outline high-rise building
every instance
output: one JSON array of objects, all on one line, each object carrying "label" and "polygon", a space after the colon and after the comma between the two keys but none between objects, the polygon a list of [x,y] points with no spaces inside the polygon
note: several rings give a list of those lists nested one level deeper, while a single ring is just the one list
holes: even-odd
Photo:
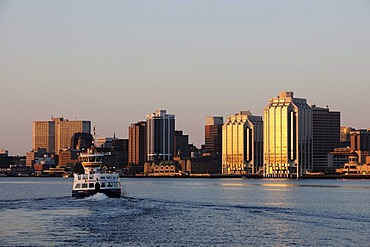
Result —
[{"label": "high-rise building", "polygon": [[129,144],[128,150],[129,154],[128,155],[128,160],[129,164],[133,164],[142,165],[146,162],[146,122],[144,121],[140,121],[129,126],[129,141],[128,146]]},{"label": "high-rise building", "polygon": [[89,121],[75,120],[70,120],[62,118],[52,118],[52,119],[55,123],[55,152],[58,156],[60,150],[68,148],[70,148],[72,143],[71,144],[71,139],[73,135],[73,134],[81,132],[82,133],[91,133],[91,122]]},{"label": "high-rise building", "polygon": [[174,141],[174,147],[175,155],[179,156],[181,159],[188,158],[190,157],[189,138],[189,136],[182,133],[184,132],[180,130],[176,130],[175,132]]},{"label": "high-rise building", "polygon": [[293,92],[281,92],[277,98],[272,98],[267,106],[264,110],[264,150],[265,158],[264,177],[299,177],[303,174],[312,169],[312,140],[313,136],[312,129],[312,110],[305,99],[293,98]]},{"label": "high-rise building", "polygon": [[262,116],[253,116],[250,111],[243,111],[238,114],[228,116],[227,120],[224,124],[222,130],[222,174],[258,174],[263,165],[263,125]]},{"label": "high-rise building", "polygon": [[328,157],[329,153],[335,149],[340,147],[340,112],[333,111],[329,111],[329,108],[323,108],[312,105],[312,113],[313,135],[313,171],[326,171],[328,164]]},{"label": "high-rise building", "polygon": [[40,149],[46,149],[46,152],[53,153],[55,152],[55,122],[53,121],[34,121],[33,124],[32,129],[33,127],[32,138],[33,142],[32,143],[32,151],[36,151]]},{"label": "high-rise building", "polygon": [[152,161],[171,160],[173,156],[174,152],[174,144],[175,122],[175,115],[169,114],[166,113],[166,110],[157,110],[156,112],[147,116],[147,161]]},{"label": "high-rise building", "polygon": [[206,118],[205,131],[205,151],[210,153],[213,154],[221,154],[222,152],[222,135],[223,117],[213,116],[209,116]]},{"label": "high-rise building", "polygon": [[45,148],[48,153],[54,153],[58,155],[60,150],[65,149],[71,147],[71,139],[74,134],[79,132],[84,133],[91,133],[91,122],[78,120],[70,121],[68,119],[60,118],[52,118],[51,121],[33,121],[33,150],[35,151],[41,148]]}]

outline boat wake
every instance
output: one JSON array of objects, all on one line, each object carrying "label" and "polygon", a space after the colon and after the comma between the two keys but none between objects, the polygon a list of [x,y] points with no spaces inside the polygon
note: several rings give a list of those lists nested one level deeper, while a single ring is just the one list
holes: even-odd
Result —
[{"label": "boat wake", "polygon": [[85,198],[82,200],[93,201],[101,201],[109,199],[109,197],[102,193],[99,193],[95,194],[91,196]]}]

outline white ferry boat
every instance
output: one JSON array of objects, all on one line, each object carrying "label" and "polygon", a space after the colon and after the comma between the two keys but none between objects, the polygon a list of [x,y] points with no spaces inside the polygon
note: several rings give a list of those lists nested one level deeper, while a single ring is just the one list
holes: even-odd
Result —
[{"label": "white ferry boat", "polygon": [[82,165],[84,169],[85,174],[74,174],[74,179],[72,193],[72,197],[84,197],[93,195],[98,193],[102,193],[110,197],[121,197],[121,186],[118,173],[106,173],[101,171],[102,159],[105,154],[86,153],[88,154],[80,154],[80,160]]}]

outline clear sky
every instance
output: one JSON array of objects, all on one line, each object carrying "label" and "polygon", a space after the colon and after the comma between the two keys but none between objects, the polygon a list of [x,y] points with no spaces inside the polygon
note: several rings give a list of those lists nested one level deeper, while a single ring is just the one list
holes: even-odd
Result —
[{"label": "clear sky", "polygon": [[293,90],[296,97],[306,98],[309,103],[341,111],[342,125],[358,128],[370,128],[370,1],[327,0],[287,1],[208,0],[128,1],[16,1],[0,1],[0,149],[8,149],[11,155],[24,154],[32,148],[32,122],[36,120],[49,120],[51,115],[74,119],[91,120],[100,137],[115,135],[127,139],[128,125],[143,119],[157,109],[165,109],[176,116],[176,128],[190,135],[190,141],[199,147],[204,141],[204,128],[205,118],[210,115],[225,116],[250,109],[254,115],[261,115],[270,98],[277,96],[280,91]]}]

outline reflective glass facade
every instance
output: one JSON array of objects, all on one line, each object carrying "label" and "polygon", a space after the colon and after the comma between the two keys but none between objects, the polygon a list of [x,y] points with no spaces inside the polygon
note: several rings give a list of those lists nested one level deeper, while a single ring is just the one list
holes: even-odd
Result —
[{"label": "reflective glass facade", "polygon": [[257,174],[262,166],[263,164],[263,150],[262,146],[263,138],[263,124],[261,116],[254,116],[249,112],[242,112],[233,116],[229,116],[222,128],[222,163],[223,165],[222,174]]},{"label": "reflective glass facade", "polygon": [[269,104],[264,111],[264,148],[265,158],[264,177],[299,177],[307,171],[312,169],[312,111],[305,99],[293,98],[293,92],[281,92],[279,97],[271,99]]}]

